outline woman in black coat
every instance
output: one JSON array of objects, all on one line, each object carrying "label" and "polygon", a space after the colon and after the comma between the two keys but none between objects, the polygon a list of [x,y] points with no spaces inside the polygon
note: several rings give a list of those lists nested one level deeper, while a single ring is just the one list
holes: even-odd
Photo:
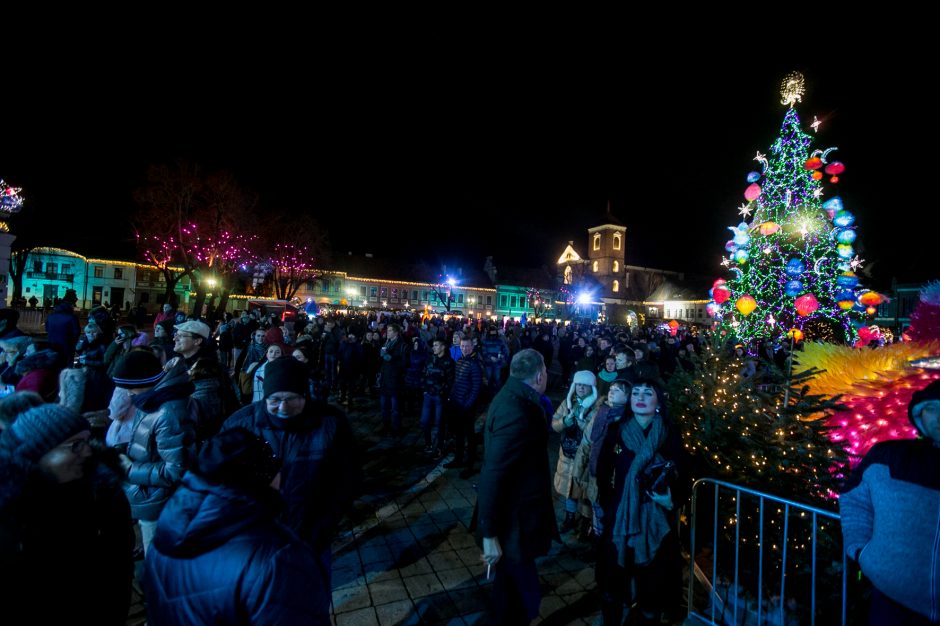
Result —
[{"label": "woman in black coat", "polygon": [[[598,503],[601,513],[602,531],[595,577],[602,594],[602,610],[605,624],[622,625],[624,605],[635,599],[638,609],[637,624],[658,623],[661,615],[679,606],[681,587],[681,566],[675,510],[686,500],[689,491],[685,477],[685,457],[679,432],[668,416],[664,391],[659,383],[651,379],[638,379],[630,391],[629,409],[617,420],[609,423],[599,451],[597,466]],[[631,597],[631,582],[637,594]]]}]

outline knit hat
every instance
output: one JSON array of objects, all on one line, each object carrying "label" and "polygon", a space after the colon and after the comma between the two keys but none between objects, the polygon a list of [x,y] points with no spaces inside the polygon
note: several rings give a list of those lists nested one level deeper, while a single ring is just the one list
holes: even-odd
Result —
[{"label": "knit hat", "polygon": [[112,378],[116,386],[128,389],[134,389],[154,386],[162,378],[164,374],[160,361],[150,350],[132,350],[119,359],[115,367]]},{"label": "knit hat", "polygon": [[282,357],[269,362],[265,366],[264,374],[263,391],[264,399],[277,392],[292,392],[305,397],[308,395],[308,371],[306,366],[295,359],[290,357]]},{"label": "knit hat", "polygon": [[195,320],[190,320],[173,326],[176,330],[200,336],[205,339],[208,339],[211,333],[210,327],[205,323]]},{"label": "knit hat", "polygon": [[9,428],[11,434],[21,444],[16,447],[16,454],[35,463],[47,453],[77,433],[92,430],[89,422],[78,413],[64,406],[56,404],[44,404],[22,413]]},{"label": "knit hat", "polygon": [[922,411],[927,402],[940,400],[940,378],[932,382],[923,389],[917,391],[913,394],[908,407],[909,418],[914,426],[922,434],[921,429],[915,421],[915,419],[919,418]]},{"label": "knit hat", "polygon": [[250,492],[260,492],[268,487],[281,468],[282,462],[265,440],[243,427],[237,427],[220,433],[205,442],[197,457],[193,472],[214,483],[226,485]]},{"label": "knit hat", "polygon": [[582,370],[574,373],[573,384],[583,384],[591,386],[596,386],[596,377],[591,371],[587,370]]}]

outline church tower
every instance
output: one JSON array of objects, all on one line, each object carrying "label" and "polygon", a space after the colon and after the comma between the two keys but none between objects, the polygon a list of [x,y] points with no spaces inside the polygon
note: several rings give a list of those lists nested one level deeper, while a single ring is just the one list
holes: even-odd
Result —
[{"label": "church tower", "polygon": [[585,274],[591,276],[601,285],[602,289],[596,297],[616,300],[624,300],[624,283],[625,235],[626,227],[611,213],[609,200],[602,224],[588,229],[588,267]]}]

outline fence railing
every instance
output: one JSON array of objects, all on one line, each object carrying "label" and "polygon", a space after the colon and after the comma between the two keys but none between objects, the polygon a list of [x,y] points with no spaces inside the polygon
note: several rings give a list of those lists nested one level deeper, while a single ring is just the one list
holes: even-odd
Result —
[{"label": "fence railing", "polygon": [[[688,590],[688,615],[705,623],[741,626],[746,625],[847,624],[848,568],[842,545],[838,514],[719,480],[699,479],[693,485],[691,529],[691,565]],[[696,563],[697,543],[704,544],[711,543],[710,573]],[[700,497],[710,489],[714,491],[712,499]],[[710,529],[710,537],[701,531]]]}]

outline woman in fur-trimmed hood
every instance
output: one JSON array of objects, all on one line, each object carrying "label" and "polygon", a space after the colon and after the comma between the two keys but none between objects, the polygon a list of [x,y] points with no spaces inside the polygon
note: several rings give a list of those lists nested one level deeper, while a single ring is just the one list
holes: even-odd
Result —
[{"label": "woman in fur-trimmed hood", "polygon": [[60,357],[57,352],[49,348],[32,351],[28,347],[26,356],[16,363],[15,369],[17,374],[22,377],[16,386],[15,391],[33,391],[39,394],[47,402],[55,401],[58,394],[58,374],[60,370]]},{"label": "woman in fur-trimmed hood", "polygon": [[[591,371],[583,370],[575,373],[570,389],[564,401],[560,403],[554,414],[551,424],[554,431],[561,434],[561,445],[554,480],[554,486],[557,492],[565,498],[566,515],[560,530],[563,533],[573,530],[577,524],[579,503],[585,496],[576,478],[574,467],[575,457],[598,397],[596,378]],[[588,517],[584,517],[580,529],[586,532],[589,527],[590,517],[590,506],[585,507]]]}]

